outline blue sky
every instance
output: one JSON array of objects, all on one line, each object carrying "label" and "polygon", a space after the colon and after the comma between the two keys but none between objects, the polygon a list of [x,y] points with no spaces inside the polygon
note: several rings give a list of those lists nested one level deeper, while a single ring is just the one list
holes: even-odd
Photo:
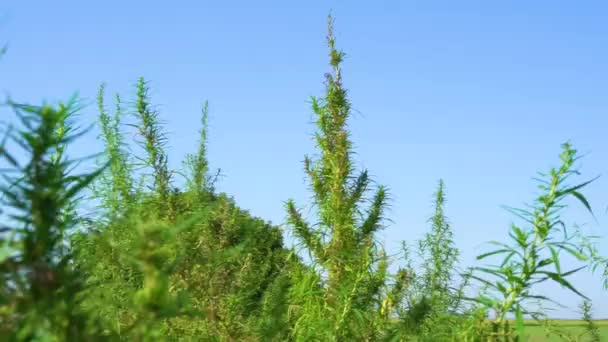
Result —
[{"label": "blue sky", "polygon": [[[603,175],[586,193],[597,213],[596,222],[577,205],[570,209],[567,219],[585,226],[588,232],[605,236],[608,228],[608,138],[605,134],[608,124],[608,4],[600,1],[573,2],[537,1],[407,1],[224,1],[52,1],[7,0],[0,5],[0,41],[9,43],[9,51],[0,64],[0,90],[17,100],[36,103],[60,101],[77,92],[87,103],[93,103],[98,85],[107,81],[107,89],[132,99],[134,81],[141,75],[151,81],[152,94],[170,133],[171,164],[178,168],[184,155],[195,150],[201,103],[210,102],[210,162],[224,172],[219,188],[234,196],[241,206],[280,225],[284,220],[283,202],[291,198],[304,205],[309,197],[302,167],[303,156],[314,152],[309,97],[322,94],[323,74],[328,70],[325,41],[326,17],[331,9],[335,15],[338,44],[348,54],[343,74],[355,111],[351,125],[359,163],[392,192],[391,224],[382,235],[388,248],[395,251],[402,239],[414,243],[428,228],[426,221],[431,212],[431,195],[440,177],[447,183],[447,211],[462,252],[462,266],[471,265],[475,256],[486,250],[484,241],[506,238],[512,218],[500,205],[519,206],[535,196],[534,174],[557,163],[561,143],[569,139],[585,157],[580,163],[583,179]],[[587,273],[576,276],[573,281],[595,301],[597,316],[608,317],[608,293],[601,291],[599,276]],[[576,317],[578,298],[554,286],[543,286],[541,290],[571,308],[556,310],[555,317]],[[102,147],[92,133],[72,149],[75,154],[98,152]],[[91,105],[82,112],[81,120],[86,126],[96,119],[95,107]],[[603,242],[602,251],[608,255],[608,243]]]}]

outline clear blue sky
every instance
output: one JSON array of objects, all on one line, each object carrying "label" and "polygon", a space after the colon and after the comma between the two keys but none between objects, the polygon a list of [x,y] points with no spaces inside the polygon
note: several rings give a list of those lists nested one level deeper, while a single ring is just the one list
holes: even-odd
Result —
[{"label": "clear blue sky", "polygon": [[[531,176],[557,163],[561,143],[569,139],[586,156],[581,163],[584,177],[603,176],[586,192],[597,213],[597,223],[576,205],[567,219],[586,225],[590,233],[608,235],[608,136],[608,3],[601,1],[570,2],[542,1],[477,2],[467,1],[222,1],[49,1],[7,0],[0,5],[0,42],[9,42],[9,51],[0,64],[0,90],[17,100],[37,103],[65,99],[77,91],[91,104],[100,82],[108,82],[108,90],[131,98],[136,77],[142,75],[151,81],[153,98],[170,130],[171,164],[178,167],[185,153],[195,150],[201,102],[210,100],[210,162],[225,173],[219,188],[234,196],[239,204],[257,215],[281,224],[284,220],[283,202],[290,197],[305,205],[309,196],[301,162],[305,154],[314,152],[309,97],[322,94],[323,74],[328,70],[324,37],[328,12],[333,9],[339,46],[348,54],[343,73],[356,113],[351,123],[359,162],[392,191],[391,224],[383,234],[388,247],[394,251],[402,239],[412,243],[427,230],[426,218],[431,214],[430,197],[440,177],[446,180],[448,200],[447,209],[462,255],[462,266],[471,265],[475,256],[486,249],[482,242],[506,237],[511,218],[500,205],[517,206],[532,199],[536,191]],[[575,283],[595,301],[597,315],[608,317],[608,293],[600,290],[600,278],[586,273],[575,277]],[[576,317],[578,298],[554,286],[545,287],[554,297],[571,308],[556,310],[554,317]],[[97,152],[102,148],[92,133],[73,148],[75,153]],[[93,105],[82,113],[83,124],[93,123],[97,114]],[[608,244],[604,241],[603,252],[608,255]]]}]

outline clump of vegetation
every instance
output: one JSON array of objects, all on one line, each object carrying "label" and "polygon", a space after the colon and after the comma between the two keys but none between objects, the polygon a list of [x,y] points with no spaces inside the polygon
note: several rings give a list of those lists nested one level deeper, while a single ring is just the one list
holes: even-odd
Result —
[{"label": "clump of vegetation", "polygon": [[[69,243],[68,234],[79,222],[74,211],[76,199],[80,192],[98,176],[102,169],[86,174],[72,176],[69,172],[76,161],[67,159],[64,152],[67,145],[79,136],[79,132],[73,129],[70,119],[76,109],[74,101],[57,107],[9,104],[15,111],[22,127],[15,132],[9,127],[0,150],[0,155],[10,168],[5,174],[1,189],[4,208],[7,212],[3,219],[1,243],[3,252],[0,261],[0,334],[3,340],[21,341],[32,340],[85,340],[91,337],[87,328],[87,320],[81,309],[82,298],[78,294],[85,288],[81,272],[74,265],[74,253]],[[7,141],[21,148],[20,156],[7,150]],[[20,162],[22,155],[28,159],[24,162]]]},{"label": "clump of vegetation", "polygon": [[[165,136],[157,113],[152,112],[145,81],[141,78],[137,84],[135,106],[132,110],[136,115],[135,129],[144,137],[142,145],[145,158],[135,156],[135,163],[128,158],[121,134],[120,113],[111,120],[101,104],[99,116],[105,138],[109,167],[101,181],[112,191],[93,191],[101,203],[107,203],[104,213],[111,220],[99,220],[88,232],[77,237],[80,267],[87,271],[90,288],[84,307],[104,323],[105,330],[126,338],[152,338],[190,336],[229,336],[237,340],[254,335],[268,318],[254,313],[269,310],[270,295],[283,280],[278,278],[280,271],[286,266],[287,252],[282,246],[282,238],[278,228],[253,217],[236,206],[227,195],[214,193],[215,176],[209,173],[206,142],[207,105],[203,110],[202,128],[197,153],[186,156],[186,172],[169,171],[164,144]],[[171,174],[183,174],[188,176],[185,188],[179,189],[173,185]],[[138,167],[141,171],[138,188],[134,186]],[[122,107],[117,107],[117,114],[122,112]],[[182,298],[192,298],[187,303]]]},{"label": "clump of vegetation", "polygon": [[[476,266],[461,272],[452,228],[445,213],[445,185],[441,180],[435,193],[429,231],[416,245],[420,263],[410,258],[406,241],[403,250],[405,263],[397,264],[378,240],[378,234],[385,226],[389,195],[387,189],[374,183],[365,169],[358,172],[352,157],[354,151],[348,124],[352,113],[342,71],[343,54],[337,47],[330,17],[327,38],[331,71],[326,75],[324,96],[311,99],[316,125],[315,140],[319,155],[303,160],[312,191],[313,221],[291,199],[285,204],[288,224],[298,244],[286,249],[280,228],[241,209],[231,197],[216,190],[217,174],[210,171],[207,142],[208,105],[204,103],[197,151],[186,156],[183,170],[170,169],[162,120],[151,101],[146,80],[138,79],[133,102],[124,102],[117,93],[113,112],[106,105],[104,84],[99,89],[97,103],[101,141],[106,145],[93,171],[76,175],[79,161],[68,158],[69,145],[84,132],[74,128],[74,116],[79,108],[75,100],[55,107],[8,104],[17,114],[19,128],[6,127],[0,155],[6,167],[0,189],[4,211],[0,228],[0,339],[10,341],[161,341],[186,340],[225,341],[514,341],[526,338],[524,316],[537,319],[536,326],[564,339],[601,341],[602,332],[591,316],[591,302],[585,301],[581,307],[586,329],[584,335],[565,332],[533,308],[532,301],[550,302],[551,298],[533,292],[539,283],[552,281],[583,297],[568,276],[587,268],[608,270],[606,258],[596,249],[596,238],[578,231],[570,236],[560,217],[567,198],[576,199],[591,212],[591,207],[581,190],[591,183],[567,184],[576,173],[576,150],[564,143],[560,165],[539,179],[541,193],[527,210],[509,209],[523,222],[510,227],[511,243],[493,242],[498,248],[477,257],[481,260],[503,257],[488,266]],[[581,266],[571,270],[561,269],[564,256],[578,260]],[[129,144],[125,134],[137,134],[136,147]],[[186,179],[181,187],[175,179],[181,175]]]},{"label": "clump of vegetation", "polygon": [[463,291],[468,286],[469,277],[466,273],[460,280],[460,284],[456,284],[459,251],[456,247],[453,238],[453,233],[445,213],[445,206],[446,198],[444,181],[440,180],[433,198],[434,213],[429,220],[431,227],[422,240],[418,241],[418,253],[422,263],[415,268],[410,261],[407,268],[408,280],[408,289],[405,293],[403,302],[398,304],[396,312],[399,318],[399,336],[416,335],[421,340],[433,341],[448,338],[454,334],[454,327],[463,324],[462,317],[463,312],[467,310],[463,298]]},{"label": "clump of vegetation", "polygon": [[97,180],[93,188],[97,197],[103,200],[101,210],[105,209],[108,214],[115,215],[119,215],[125,210],[130,207],[130,204],[135,200],[132,173],[133,164],[129,158],[121,129],[121,121],[123,117],[123,113],[122,102],[119,94],[116,95],[116,105],[114,115],[109,114],[105,105],[105,84],[101,84],[98,92],[97,103],[99,115],[99,124],[102,133],[100,137],[104,144],[105,148],[104,155],[109,166],[107,171],[102,174]]},{"label": "clump of vegetation", "polygon": [[351,158],[352,150],[349,133],[346,127],[350,114],[350,104],[345,90],[340,65],[344,56],[336,47],[330,18],[328,40],[332,72],[326,75],[326,93],[323,99],[312,98],[312,103],[318,130],[315,134],[315,140],[320,151],[320,159],[305,158],[305,171],[310,180],[314,195],[314,205],[318,213],[318,223],[312,225],[305,220],[293,201],[287,201],[288,221],[305,250],[312,259],[312,267],[295,274],[291,296],[294,327],[292,334],[293,340],[361,340],[378,338],[389,312],[381,312],[380,302],[387,291],[387,257],[375,240],[375,233],[382,228],[387,199],[386,189],[381,186],[376,189],[369,208],[365,209],[362,205],[370,189],[371,181],[365,169],[356,176]]},{"label": "clump of vegetation", "polygon": [[591,212],[590,206],[586,199],[579,191],[592,181],[588,181],[574,186],[566,182],[574,175],[578,173],[573,167],[576,160],[576,151],[566,142],[560,157],[562,166],[550,170],[545,180],[539,179],[539,188],[542,192],[529,210],[510,208],[510,211],[523,220],[530,227],[526,229],[513,223],[509,236],[514,241],[510,245],[497,241],[492,241],[500,248],[478,256],[479,260],[496,255],[504,255],[502,262],[496,266],[478,267],[474,269],[485,274],[491,278],[474,277],[499,294],[496,298],[481,296],[475,299],[480,303],[496,312],[495,329],[505,328],[507,314],[511,313],[515,314],[518,333],[523,330],[523,314],[535,314],[525,307],[525,301],[530,299],[551,300],[546,296],[533,293],[533,285],[548,281],[553,281],[579,295],[585,297],[566,278],[586,267],[586,264],[573,270],[561,270],[560,253],[567,253],[581,261],[587,261],[588,257],[579,251],[578,245],[571,241],[566,227],[560,218],[560,213],[565,207],[563,201],[570,196],[576,198]]},{"label": "clump of vegetation", "polygon": [[597,342],[601,341],[600,332],[598,327],[593,320],[592,313],[592,303],[588,300],[584,300],[580,307],[582,315],[582,320],[586,323],[585,328],[586,328],[586,332],[590,338],[592,342]]}]

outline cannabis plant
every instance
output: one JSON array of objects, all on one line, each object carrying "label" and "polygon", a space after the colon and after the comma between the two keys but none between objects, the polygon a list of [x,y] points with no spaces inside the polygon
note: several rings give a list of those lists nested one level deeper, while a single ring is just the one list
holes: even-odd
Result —
[{"label": "cannabis plant", "polygon": [[121,121],[124,114],[120,96],[117,94],[115,98],[116,104],[114,115],[110,115],[105,105],[105,83],[99,87],[97,102],[99,117],[99,123],[101,130],[101,139],[105,147],[105,156],[109,165],[108,170],[104,172],[98,181],[94,183],[94,190],[95,194],[102,202],[102,209],[108,209],[104,214],[111,216],[117,216],[132,205],[135,199],[133,191],[132,168],[132,163],[127,152],[127,146],[124,140],[121,128]]},{"label": "cannabis plant", "polygon": [[[1,187],[4,208],[7,212],[2,229],[1,243],[6,252],[0,260],[0,302],[2,306],[0,314],[0,335],[7,340],[85,340],[94,338],[95,333],[80,307],[81,295],[84,288],[79,270],[73,265],[73,254],[68,243],[68,233],[75,228],[78,222],[74,214],[74,201],[82,190],[87,187],[104,169],[79,175],[72,174],[76,161],[67,158],[64,152],[67,145],[82,134],[71,126],[70,119],[78,108],[73,101],[57,107],[11,104],[22,127],[16,132],[8,131],[0,150],[0,155],[10,168],[4,172],[4,182]],[[22,150],[19,157],[6,149],[8,140]],[[20,161],[25,156],[26,161]]]},{"label": "cannabis plant", "polygon": [[198,149],[195,154],[188,154],[184,163],[186,167],[188,188],[200,197],[207,196],[215,191],[215,184],[220,173],[219,169],[215,175],[210,175],[209,165],[207,157],[208,129],[208,102],[205,102],[203,106],[201,123],[202,127],[199,133],[199,140]]},{"label": "cannabis plant", "polygon": [[444,212],[445,200],[445,192],[443,180],[441,180],[436,191],[434,201],[435,213],[430,219],[431,227],[431,231],[427,233],[422,241],[420,241],[420,252],[424,259],[423,266],[423,281],[425,288],[425,295],[429,298],[431,305],[435,310],[440,312],[448,310],[452,303],[453,299],[451,288],[454,275],[453,273],[458,259],[459,252],[453,240],[453,233]]},{"label": "cannabis plant", "polygon": [[564,200],[570,197],[578,200],[590,211],[590,205],[580,190],[592,181],[574,185],[567,184],[569,180],[578,173],[574,166],[577,159],[575,150],[566,142],[560,155],[561,165],[557,168],[552,168],[548,174],[540,174],[545,179],[539,179],[539,188],[542,192],[529,209],[509,209],[527,225],[522,227],[513,223],[509,235],[513,243],[491,242],[499,248],[481,255],[477,259],[482,260],[491,256],[501,255],[505,257],[500,264],[486,267],[474,267],[478,274],[486,274],[485,278],[475,274],[474,278],[489,286],[498,296],[480,296],[475,300],[496,312],[495,324],[498,330],[503,329],[508,313],[515,314],[518,333],[523,329],[523,315],[531,312],[525,306],[526,300],[551,300],[546,296],[534,294],[534,285],[548,281],[552,281],[583,297],[585,297],[566,278],[587,266],[583,266],[570,270],[563,270],[561,266],[562,253],[573,256],[580,261],[587,261],[587,256],[580,252],[578,244],[574,243],[568,233],[567,228],[560,218],[560,214],[565,207]]},{"label": "cannabis plant", "polygon": [[365,208],[366,195],[374,189],[366,170],[356,175],[352,157],[353,151],[347,124],[351,114],[351,106],[344,88],[341,67],[344,55],[336,46],[330,17],[327,40],[329,48],[331,72],[326,75],[326,92],[322,99],[312,97],[312,109],[315,114],[317,130],[315,140],[321,156],[316,160],[306,157],[304,161],[305,171],[310,181],[318,220],[315,224],[308,223],[292,200],[287,202],[288,222],[294,234],[312,260],[312,269],[303,269],[295,274],[295,287],[291,292],[291,308],[293,325],[292,338],[296,340],[359,340],[376,338],[380,327],[380,303],[389,278],[387,271],[387,258],[375,241],[375,234],[383,228],[384,214],[387,204],[387,191],[382,185],[376,188],[369,207]]},{"label": "cannabis plant", "polygon": [[[164,133],[158,112],[153,109],[149,101],[149,87],[143,77],[139,77],[137,84],[137,89],[135,109],[134,113],[137,123],[133,125],[137,130],[140,139],[139,143],[145,152],[145,157],[140,158],[140,165],[146,168],[150,172],[153,179],[153,183],[152,188],[155,196],[154,201],[158,208],[160,217],[169,217],[173,214],[170,201],[172,172],[168,169],[168,157],[165,150],[166,142],[166,134]],[[150,176],[149,172],[146,176]]]},{"label": "cannabis plant", "polygon": [[455,325],[462,320],[458,315],[461,305],[461,299],[464,289],[467,285],[468,276],[464,276],[459,287],[455,286],[456,265],[459,253],[453,240],[453,232],[445,214],[445,186],[441,179],[433,198],[434,213],[429,220],[431,228],[418,243],[418,252],[422,262],[417,273],[411,264],[407,267],[412,275],[411,285],[397,311],[400,330],[400,335],[416,335],[419,341],[429,341],[440,340],[451,335]]},{"label": "cannabis plant", "polygon": [[[289,279],[284,275],[279,276],[287,257],[278,228],[252,217],[233,202],[227,195],[214,193],[214,178],[209,176],[206,152],[207,110],[204,106],[199,146],[196,153],[188,156],[186,162],[188,181],[184,189],[173,188],[162,201],[165,181],[172,180],[157,176],[167,174],[164,134],[158,115],[152,111],[144,81],[139,80],[134,108],[119,108],[112,119],[100,104],[100,124],[106,146],[105,156],[111,165],[102,182],[110,192],[95,192],[100,198],[103,212],[108,213],[105,220],[96,220],[91,230],[79,235],[77,240],[78,264],[84,272],[89,286],[82,308],[101,323],[108,334],[136,340],[195,338],[205,340],[250,339],[259,334],[269,339],[285,336],[287,330],[284,304],[278,303],[285,294]],[[131,166],[120,128],[120,115],[123,111],[136,113],[135,131],[142,135],[143,156],[132,156],[148,173],[144,174],[148,189],[132,185],[137,168]],[[104,99],[101,91],[99,104]]]},{"label": "cannabis plant", "polygon": [[601,340],[599,328],[593,319],[592,312],[592,305],[590,300],[584,300],[580,306],[582,317],[582,319],[585,323],[585,330],[587,334],[592,342],[600,342]]}]

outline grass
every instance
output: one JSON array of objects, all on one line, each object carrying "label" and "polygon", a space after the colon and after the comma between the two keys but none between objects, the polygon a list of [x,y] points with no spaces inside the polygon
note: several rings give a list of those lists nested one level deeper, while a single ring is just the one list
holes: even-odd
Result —
[{"label": "grass", "polygon": [[[526,337],[525,341],[533,342],[558,341],[591,341],[585,334],[586,330],[585,326],[586,322],[582,320],[550,320],[549,323],[552,327],[553,332],[547,336],[547,329],[542,324],[535,321],[526,321],[524,333]],[[608,319],[603,320],[595,320],[594,323],[599,327],[600,331],[601,341],[608,340]],[[560,333],[565,333],[571,337],[571,339],[560,337]]]}]

